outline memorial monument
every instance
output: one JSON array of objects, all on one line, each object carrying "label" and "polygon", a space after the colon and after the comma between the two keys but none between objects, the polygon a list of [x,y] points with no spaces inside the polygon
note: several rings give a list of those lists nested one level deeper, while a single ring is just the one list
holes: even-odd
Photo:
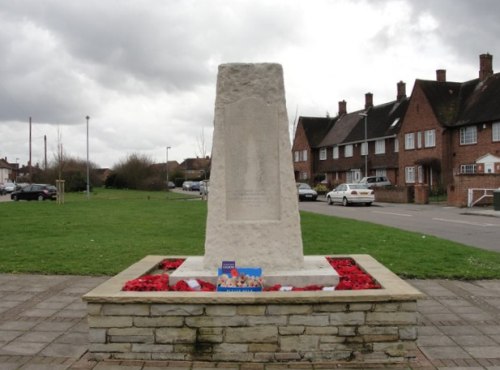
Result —
[{"label": "memorial monument", "polygon": [[338,275],[324,256],[303,256],[297,193],[294,181],[286,110],[282,68],[276,64],[228,64],[219,66],[215,112],[211,178],[204,256],[189,256],[170,276],[170,286],[181,280],[191,281],[199,279],[215,282],[222,261],[236,262],[237,267],[261,267],[265,285],[281,284],[299,287],[315,284],[331,289],[312,291],[266,291],[262,292],[206,291],[123,291],[126,282],[152,274],[165,278],[165,271],[158,271],[163,261],[186,256],[147,256],[86,294],[83,298],[87,303],[90,359],[153,360],[169,360],[168,365],[175,365],[175,361],[188,361],[268,363],[279,362],[329,363],[331,368],[337,367],[337,361],[363,363],[388,363],[406,361],[414,356],[417,336],[417,300],[423,295],[368,255],[328,256],[332,258],[349,258],[377,281],[381,289],[348,290],[334,291],[332,287],[337,285]]},{"label": "memorial monument", "polygon": [[279,283],[300,286],[315,284],[333,286],[338,283],[338,277],[324,257],[304,257],[301,234],[297,191],[294,179],[282,67],[278,64],[263,63],[259,64],[224,64],[219,67],[215,107],[212,161],[204,257],[190,257],[171,277],[173,281],[194,277],[214,281],[218,268],[224,260],[236,261],[238,266],[262,267],[265,284]]}]

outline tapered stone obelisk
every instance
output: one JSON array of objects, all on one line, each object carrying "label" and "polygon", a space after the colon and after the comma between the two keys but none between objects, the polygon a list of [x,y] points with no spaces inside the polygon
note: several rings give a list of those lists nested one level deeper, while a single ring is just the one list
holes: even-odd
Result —
[{"label": "tapered stone obelisk", "polygon": [[215,107],[213,143],[205,247],[204,257],[190,257],[172,276],[173,280],[190,276],[214,278],[223,260],[230,260],[242,267],[262,267],[265,281],[271,283],[302,285],[311,284],[335,285],[339,278],[324,257],[304,257],[298,208],[298,198],[294,177],[282,67],[278,64],[225,64],[219,66]]}]

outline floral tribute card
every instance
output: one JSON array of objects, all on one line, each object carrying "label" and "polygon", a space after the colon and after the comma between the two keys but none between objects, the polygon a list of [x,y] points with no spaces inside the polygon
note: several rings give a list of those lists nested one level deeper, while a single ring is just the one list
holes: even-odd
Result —
[{"label": "floral tribute card", "polygon": [[236,267],[235,261],[223,261],[222,268],[218,269],[217,291],[224,292],[261,292],[263,288],[262,268],[240,267]]}]

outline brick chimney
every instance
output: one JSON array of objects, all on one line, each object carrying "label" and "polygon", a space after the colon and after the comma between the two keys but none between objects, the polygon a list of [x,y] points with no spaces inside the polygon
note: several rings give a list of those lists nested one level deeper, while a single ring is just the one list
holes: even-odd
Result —
[{"label": "brick chimney", "polygon": [[365,96],[365,109],[369,109],[369,108],[373,107],[373,94],[371,93],[366,93]]},{"label": "brick chimney", "polygon": [[338,115],[341,116],[346,114],[347,113],[346,104],[347,104],[345,100],[343,100],[338,102]]},{"label": "brick chimney", "polygon": [[402,81],[401,81],[397,83],[397,101],[399,101],[405,98],[406,98],[406,84]]},{"label": "brick chimney", "polygon": [[446,82],[446,70],[444,69],[439,69],[437,70],[436,71],[436,81],[439,82]]},{"label": "brick chimney", "polygon": [[493,75],[492,64],[492,62],[493,56],[488,53],[486,54],[481,54],[480,57],[480,63],[479,78],[482,82],[483,81],[492,75]]}]

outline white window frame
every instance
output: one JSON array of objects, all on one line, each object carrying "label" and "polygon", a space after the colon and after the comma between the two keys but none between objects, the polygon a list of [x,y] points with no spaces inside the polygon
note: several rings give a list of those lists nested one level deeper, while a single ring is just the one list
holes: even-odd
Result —
[{"label": "white window frame", "polygon": [[410,150],[415,149],[415,134],[413,133],[406,133],[405,136],[405,150]]},{"label": "white window frame", "polygon": [[307,161],[308,159],[308,152],[307,150],[303,150],[302,153],[302,161]]},{"label": "white window frame", "polygon": [[321,148],[319,151],[319,160],[326,160],[327,158],[327,149],[325,148]]},{"label": "white window frame", "polygon": [[376,140],[375,145],[375,154],[385,154],[385,139],[379,139],[381,140]]},{"label": "white window frame", "polygon": [[308,173],[306,172],[300,172],[300,179],[303,180],[307,180],[308,178]]},{"label": "white window frame", "polygon": [[417,169],[417,173],[418,183],[422,184],[424,181],[424,175],[423,166],[418,166]]},{"label": "white window frame", "polygon": [[334,146],[333,148],[333,152],[332,153],[333,159],[338,159],[339,157],[339,148],[338,146]]},{"label": "white window frame", "polygon": [[500,122],[496,122],[492,124],[492,141],[495,142],[500,141]]},{"label": "white window frame", "polygon": [[345,145],[344,150],[344,157],[348,158],[353,156],[353,145],[351,144],[347,144],[349,145]]},{"label": "white window frame", "polygon": [[364,156],[368,155],[368,143],[366,142],[362,142],[361,145],[361,155]]},{"label": "white window frame", "polygon": [[427,148],[436,146],[436,133],[435,129],[431,129],[433,130],[428,130],[424,131],[424,146]]},{"label": "white window frame", "polygon": [[460,136],[460,145],[470,145],[477,144],[477,126],[473,125],[475,126],[471,126],[461,127],[459,132]]},{"label": "white window frame", "polygon": [[298,151],[294,151],[294,162],[299,162],[300,156],[300,152]]},{"label": "white window frame", "polygon": [[415,183],[415,167],[405,167],[405,182],[408,183]]},{"label": "white window frame", "polygon": [[387,177],[387,170],[385,169],[376,169],[376,171],[375,175],[378,177]]},{"label": "white window frame", "polygon": [[394,151],[395,153],[399,152],[399,141],[397,137],[395,137],[394,140]]},{"label": "white window frame", "polygon": [[473,174],[477,173],[477,165],[475,164],[465,164],[460,166],[460,173],[463,174]]},{"label": "white window frame", "polygon": [[422,146],[422,133],[423,132],[419,131],[417,133],[417,147],[419,150]]}]

